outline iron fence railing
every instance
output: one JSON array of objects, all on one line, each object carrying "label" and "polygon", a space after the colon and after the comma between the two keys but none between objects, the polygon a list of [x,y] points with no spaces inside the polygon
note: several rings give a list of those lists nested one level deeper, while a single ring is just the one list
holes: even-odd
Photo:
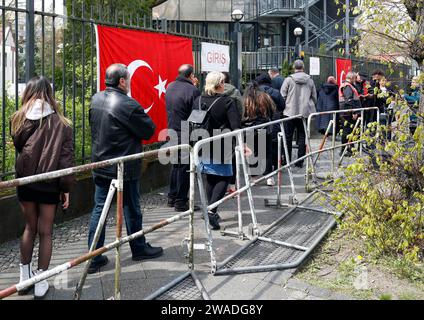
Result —
[{"label": "iron fence railing", "polygon": [[[309,47],[305,54],[304,60],[305,64],[305,71],[309,73],[310,66],[309,61],[311,56],[320,58],[320,75],[312,76],[318,91],[321,86],[327,80],[328,76],[336,76],[336,59],[341,58],[348,58],[352,60],[352,70],[366,74],[370,78],[373,71],[379,69],[384,71],[388,80],[395,86],[401,89],[406,89],[408,86],[408,76],[412,70],[410,66],[404,64],[388,65],[375,60],[353,57],[347,57],[334,50],[329,52],[323,53],[319,50],[312,47]],[[286,76],[290,73],[290,68],[296,58],[295,47],[278,46],[259,49],[257,52],[243,52],[242,57],[243,64],[242,81],[243,85],[245,86],[258,75],[261,73],[267,72],[270,67],[278,67],[283,75]]]},{"label": "iron fence railing", "polygon": [[[201,45],[202,41],[231,45],[228,34],[215,34],[215,38],[207,35],[207,30],[199,24],[186,22],[155,20],[149,15],[137,15],[131,11],[119,10],[113,1],[102,1],[108,5],[102,6],[100,1],[74,0],[0,0],[0,48],[1,52],[0,101],[1,108],[0,119],[0,180],[9,179],[14,173],[15,152],[9,130],[10,117],[20,105],[19,97],[23,90],[26,81],[34,75],[43,75],[50,79],[56,98],[61,105],[63,113],[72,121],[75,147],[75,158],[79,164],[84,164],[90,159],[91,151],[90,129],[88,123],[88,110],[91,97],[97,90],[95,25],[103,25],[184,36],[192,39],[195,71],[203,84],[204,75],[200,73]],[[148,145],[149,149],[155,148],[155,145]]]}]

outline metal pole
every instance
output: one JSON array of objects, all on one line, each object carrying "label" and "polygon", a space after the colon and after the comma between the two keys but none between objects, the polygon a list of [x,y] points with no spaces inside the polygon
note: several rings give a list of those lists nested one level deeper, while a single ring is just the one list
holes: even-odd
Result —
[{"label": "metal pole", "polygon": [[[241,152],[240,146],[237,146],[235,151],[236,155],[236,186],[238,191],[241,187],[241,178],[240,165],[241,161],[240,156],[241,158]],[[244,239],[243,230],[242,212],[241,201],[241,193],[238,193],[237,197],[238,217],[238,234],[241,239]]]},{"label": "metal pole", "polygon": [[284,149],[285,153],[286,163],[289,164],[287,168],[288,170],[289,177],[292,191],[293,197],[296,195],[296,191],[295,189],[293,177],[291,169],[289,153],[288,152],[288,148],[287,141],[285,133],[284,125],[282,123],[281,125],[281,129],[283,141]]},{"label": "metal pole", "polygon": [[[117,172],[118,170],[117,179],[117,200],[116,223],[116,241],[120,241],[122,236],[123,209],[123,189],[124,167],[124,163],[120,162],[117,166]],[[121,300],[120,283],[120,275],[121,271],[120,258],[120,247],[119,244],[116,248],[115,274],[115,300]]]},{"label": "metal pole", "polygon": [[203,216],[204,218],[205,228],[208,238],[208,251],[210,252],[211,264],[211,271],[213,274],[216,270],[216,262],[213,250],[213,241],[212,234],[209,223],[208,210],[208,205],[204,187],[200,165],[197,165],[197,178],[199,190],[199,193],[202,205]]},{"label": "metal pole", "polygon": [[[251,188],[250,187],[247,189],[247,193],[250,210],[252,218],[253,230],[253,234],[257,233],[258,232],[257,221],[254,206],[253,196]],[[245,177],[245,184],[246,186],[250,186],[250,179],[249,175],[248,168],[244,154],[243,155],[243,150],[241,150],[241,163],[243,168],[243,172]],[[238,144],[241,149],[244,144],[242,134],[241,132],[237,135],[238,139]]]},{"label": "metal pole", "polygon": [[[331,128],[332,128],[333,124],[333,120],[330,120],[329,124],[327,128],[324,136],[321,142],[318,150],[320,150],[321,151],[325,145],[327,139]],[[322,153],[318,153],[314,161],[314,165],[317,162],[321,154]]]},{"label": "metal pole", "polygon": [[282,169],[281,171],[282,163],[282,141],[281,132],[279,132],[277,136],[278,141],[277,145],[278,149],[277,151],[278,157],[277,163],[278,167],[277,184],[277,199],[276,204],[277,208],[281,206],[281,202],[282,184]]},{"label": "metal pole", "polygon": [[26,83],[34,76],[35,72],[35,64],[34,60],[35,52],[35,35],[34,37],[35,30],[34,23],[35,19],[34,10],[34,0],[26,0],[27,15],[26,20],[26,51],[25,75]]},{"label": "metal pole", "polygon": [[189,247],[189,269],[194,269],[194,217],[195,195],[195,169],[193,152],[194,151],[190,150],[190,178],[189,201],[189,209],[190,213],[189,218],[189,240],[190,238]]},{"label": "metal pole", "polygon": [[[307,121],[306,118],[302,118],[302,122],[305,134],[305,140],[308,149],[308,153],[311,153],[312,151],[311,143],[310,142],[310,138],[308,134],[308,130],[306,122]],[[311,161],[312,171],[313,172],[315,172],[313,160],[312,162],[312,154],[311,156],[306,158],[306,160],[307,164],[309,160]],[[308,174],[307,171],[306,174]]]},{"label": "metal pole", "polygon": [[[305,16],[305,47],[308,48],[309,44],[309,1],[310,0],[306,1]],[[300,55],[299,56],[300,58]]]},{"label": "metal pole", "polygon": [[[358,118],[352,131],[351,136],[348,140],[348,143],[350,143],[352,142],[352,138],[360,122],[362,122],[363,121],[359,118]],[[340,159],[338,163],[338,166],[340,166],[342,162],[346,152],[349,146],[349,144],[344,147],[343,152]]]},{"label": "metal pole", "polygon": [[[112,201],[116,190],[116,186],[117,182],[116,180],[112,180],[106,200],[98,223],[92,243],[89,252],[93,252],[95,249],[105,224],[107,216],[109,212]],[[90,264],[92,259],[86,261],[83,272],[77,285],[74,295],[74,300],[80,300],[82,291],[87,275]]]}]

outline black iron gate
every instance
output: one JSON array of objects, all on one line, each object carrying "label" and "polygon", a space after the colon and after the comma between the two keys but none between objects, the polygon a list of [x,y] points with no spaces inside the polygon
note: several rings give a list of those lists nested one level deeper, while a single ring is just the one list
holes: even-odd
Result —
[{"label": "black iron gate", "polygon": [[224,34],[217,38],[207,37],[205,28],[193,23],[163,21],[152,19],[151,14],[142,14],[140,10],[117,9],[121,6],[118,1],[108,0],[0,0],[0,36],[1,64],[0,101],[1,107],[0,180],[10,178],[14,173],[15,152],[9,131],[9,118],[19,106],[19,97],[26,81],[35,75],[44,75],[51,80],[56,98],[62,106],[63,113],[73,122],[75,149],[75,158],[78,165],[90,160],[91,147],[90,132],[88,124],[88,109],[91,96],[97,91],[95,24],[185,36],[192,39],[195,71],[203,84],[203,76],[200,71],[201,41],[232,45],[232,41]]}]

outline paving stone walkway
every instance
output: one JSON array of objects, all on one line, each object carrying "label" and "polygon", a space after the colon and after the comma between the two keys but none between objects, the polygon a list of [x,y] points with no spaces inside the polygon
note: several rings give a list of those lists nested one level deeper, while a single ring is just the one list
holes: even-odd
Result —
[{"label": "paving stone walkway", "polygon": [[[206,250],[195,250],[195,271],[212,299],[239,299],[256,300],[260,299],[295,300],[350,299],[350,298],[309,284],[292,278],[295,270],[288,270],[234,275],[216,276],[210,274],[210,256]],[[122,247],[122,299],[143,299],[188,270],[186,256],[186,247],[182,245],[182,240],[188,236],[188,219],[184,219],[148,235],[147,240],[154,245],[161,245],[164,249],[164,255],[158,259],[141,262],[132,262],[128,243]],[[68,261],[87,252],[87,238],[89,213],[74,220],[55,226],[53,241],[53,252],[51,268]],[[113,251],[108,253],[109,263],[96,274],[88,276],[83,292],[82,299],[110,299],[114,294],[114,273],[115,255]],[[19,280],[19,239],[0,245],[0,290],[12,285]],[[144,211],[144,225],[149,226],[174,215],[173,208],[166,207],[166,189],[142,196],[142,204]],[[253,191],[258,222],[264,228],[279,218],[288,209],[273,209],[264,206],[264,198],[276,197],[277,188],[264,185],[254,186]],[[46,299],[61,300],[72,299],[74,290],[82,270],[82,265],[49,280],[51,288]],[[214,245],[217,262],[222,261],[243,245],[245,241],[222,235],[214,230]],[[221,226],[235,231],[237,227],[237,203],[234,198],[220,207],[220,214],[223,219]],[[206,235],[200,213],[195,212],[195,241],[198,245],[206,242]],[[304,185],[304,169],[294,169],[294,176],[296,188],[300,200],[306,197]],[[106,233],[106,243],[115,241],[114,210],[112,206]],[[243,217],[246,231],[251,220],[247,198],[243,196]],[[283,176],[283,193],[287,202],[290,189],[287,172]],[[33,299],[32,295],[22,296],[15,295],[7,299]],[[36,261],[38,251],[36,246],[33,261]],[[321,162],[328,165],[329,161],[323,158]],[[314,141],[315,146],[320,142]]]}]

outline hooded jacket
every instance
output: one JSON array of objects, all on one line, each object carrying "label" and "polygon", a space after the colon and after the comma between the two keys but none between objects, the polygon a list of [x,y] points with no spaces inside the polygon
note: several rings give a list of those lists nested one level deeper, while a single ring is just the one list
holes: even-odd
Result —
[{"label": "hooded jacket", "polygon": [[261,90],[269,95],[275,103],[277,111],[281,112],[284,110],[285,106],[284,100],[279,91],[273,88],[272,85],[269,75],[265,74],[261,74],[255,79],[259,86],[260,90]]},{"label": "hooded jacket", "polygon": [[306,118],[312,113],[316,112],[315,105],[317,102],[317,95],[315,85],[313,81],[309,75],[303,72],[296,72],[285,79],[285,80],[281,89],[281,94],[287,104],[284,110],[284,116],[294,116],[300,114]]},{"label": "hooded jacket", "polygon": [[[16,176],[18,178],[69,168],[74,166],[74,156],[72,127],[64,124],[50,106],[49,104],[45,103],[43,109],[41,100],[36,100],[32,107],[26,115],[26,120],[13,137],[13,142],[18,154],[15,166]],[[60,178],[47,181],[29,184],[28,187],[35,190],[45,192],[69,192],[75,181],[74,175],[69,175]]]},{"label": "hooded jacket", "polygon": [[244,110],[242,101],[242,97],[240,92],[237,88],[232,85],[228,83],[225,83],[224,87],[224,91],[223,95],[231,97],[235,102],[239,111],[240,115],[240,117],[242,117],[244,113]]},{"label": "hooded jacket", "polygon": [[[318,95],[318,99],[316,108],[317,112],[331,111],[335,110],[339,110],[338,85],[329,83],[324,83],[321,88]],[[332,119],[334,115],[328,114],[326,115],[322,115],[317,117],[317,124],[318,130],[325,132],[331,119]]]}]

